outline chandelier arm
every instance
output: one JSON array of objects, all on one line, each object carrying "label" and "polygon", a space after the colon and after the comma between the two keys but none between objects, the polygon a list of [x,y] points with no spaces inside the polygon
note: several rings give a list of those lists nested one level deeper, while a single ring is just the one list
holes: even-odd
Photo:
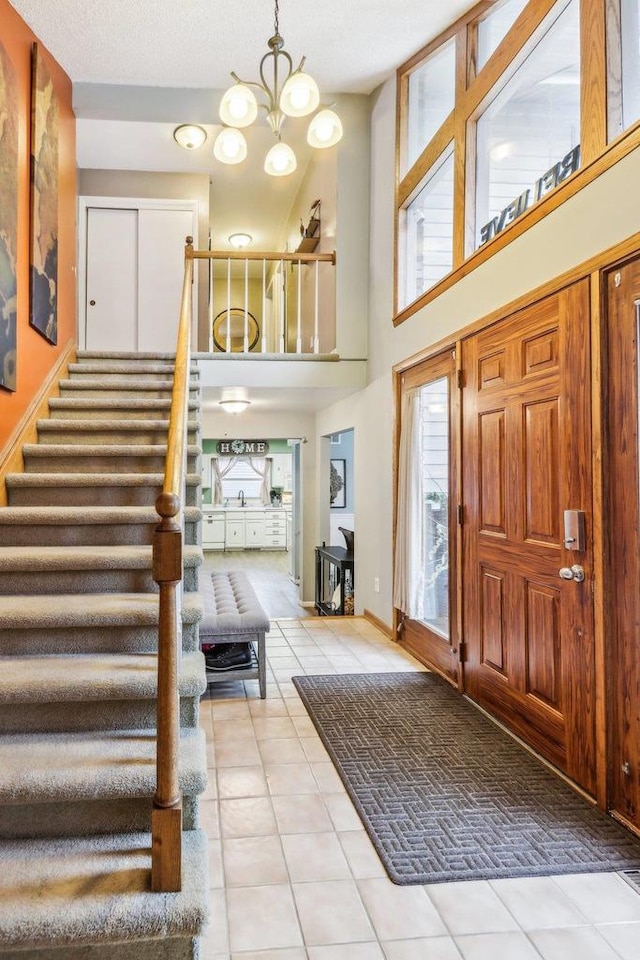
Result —
[{"label": "chandelier arm", "polygon": [[[261,59],[259,71],[264,90],[266,91],[271,105],[271,109],[274,110],[278,108],[279,100],[281,89],[278,82],[279,77],[278,70],[278,58],[282,57],[287,61],[288,71],[282,86],[293,72],[293,64],[292,59],[285,49],[281,48],[275,49],[268,53]],[[273,57],[273,76],[274,88],[272,90],[264,74],[265,63],[269,57]]]}]

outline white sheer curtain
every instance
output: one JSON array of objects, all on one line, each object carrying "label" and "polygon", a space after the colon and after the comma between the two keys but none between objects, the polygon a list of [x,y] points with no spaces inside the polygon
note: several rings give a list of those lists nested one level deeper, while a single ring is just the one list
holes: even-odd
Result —
[{"label": "white sheer curtain", "polygon": [[256,465],[256,461],[252,458],[248,456],[247,460],[251,468],[256,474],[262,478],[261,491],[261,497],[263,505],[270,505],[271,476],[272,457],[259,458],[257,462],[263,464],[263,469]]},{"label": "white sheer curtain", "polygon": [[[222,479],[232,470],[234,463],[234,458],[222,458],[214,457],[211,461],[213,496],[213,504],[223,504]],[[224,465],[221,466],[221,459]]]},{"label": "white sheer curtain", "polygon": [[398,484],[394,592],[394,605],[411,619],[424,620],[424,561],[422,467],[421,395],[419,387],[404,392],[402,397]]}]

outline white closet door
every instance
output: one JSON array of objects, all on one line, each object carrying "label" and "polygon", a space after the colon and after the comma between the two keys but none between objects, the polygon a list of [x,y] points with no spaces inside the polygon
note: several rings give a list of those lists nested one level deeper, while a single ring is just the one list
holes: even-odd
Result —
[{"label": "white closet door", "polygon": [[193,213],[188,210],[150,209],[139,209],[139,231],[138,351],[175,351],[184,271],[184,252],[186,236],[194,234]]},{"label": "white closet door", "polygon": [[138,211],[133,209],[117,209],[94,207],[87,210],[87,272],[86,295],[86,349],[100,351],[137,351],[138,247]]}]

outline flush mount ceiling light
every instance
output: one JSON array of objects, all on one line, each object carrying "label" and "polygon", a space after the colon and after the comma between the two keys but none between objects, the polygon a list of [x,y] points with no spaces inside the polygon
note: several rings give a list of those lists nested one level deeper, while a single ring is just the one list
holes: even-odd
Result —
[{"label": "flush mount ceiling light", "polygon": [[232,414],[238,414],[243,412],[250,405],[250,401],[247,399],[223,399],[218,402],[225,412]]},{"label": "flush mount ceiling light", "polygon": [[253,239],[250,234],[242,232],[238,232],[229,236],[228,240],[232,247],[236,249],[243,249],[250,245]]},{"label": "flush mount ceiling light", "polygon": [[[303,71],[305,56],[294,71],[292,58],[284,48],[284,41],[279,32],[279,0],[275,0],[274,17],[274,34],[267,42],[270,51],[261,58],[259,69],[260,81],[243,81],[233,71],[231,75],[235,83],[225,92],[220,105],[220,117],[225,126],[214,142],[214,156],[223,163],[240,163],[247,155],[246,141],[240,129],[250,126],[257,117],[259,108],[264,110],[266,119],[278,141],[266,154],[264,170],[272,176],[285,176],[293,172],[298,165],[293,149],[281,140],[281,128],[286,117],[299,118],[314,114],[320,105],[320,94],[315,80]],[[312,147],[321,149],[333,146],[342,138],[343,130],[339,116],[332,109],[322,108],[310,121],[306,140]],[[271,83],[267,81],[265,74],[268,65],[271,73]],[[255,88],[263,102],[259,102],[251,88]]]},{"label": "flush mount ceiling light", "polygon": [[204,128],[198,125],[182,124],[175,129],[173,133],[174,138],[179,145],[185,149],[190,150],[197,149],[203,145],[207,138],[207,134]]}]

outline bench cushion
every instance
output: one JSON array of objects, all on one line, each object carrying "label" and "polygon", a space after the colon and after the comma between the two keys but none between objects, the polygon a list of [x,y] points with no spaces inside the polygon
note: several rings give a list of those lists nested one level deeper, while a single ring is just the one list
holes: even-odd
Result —
[{"label": "bench cushion", "polygon": [[204,616],[199,628],[201,643],[230,642],[246,639],[257,639],[257,635],[267,633],[270,628],[269,621],[261,606],[245,573],[241,571],[219,572],[210,573],[201,569],[199,580],[199,590],[203,597],[204,605]]}]

